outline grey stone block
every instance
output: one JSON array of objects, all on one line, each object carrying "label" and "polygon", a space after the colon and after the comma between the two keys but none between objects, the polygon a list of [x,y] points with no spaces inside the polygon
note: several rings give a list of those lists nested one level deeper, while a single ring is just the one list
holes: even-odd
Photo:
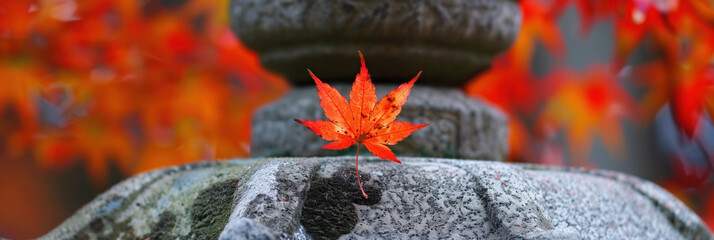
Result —
[{"label": "grey stone block", "polygon": [[[357,185],[353,157],[324,157],[320,158],[288,158],[262,159],[248,168],[245,164],[256,160],[239,160],[194,164],[154,171],[126,180],[100,196],[46,236],[45,239],[98,238],[199,238],[248,239],[461,239],[712,239],[711,232],[694,213],[670,194],[652,183],[616,172],[477,161],[402,157],[403,165],[364,156],[360,168],[368,199],[363,199]],[[218,232],[197,230],[202,222],[196,219],[197,209],[206,210],[205,206],[197,203],[205,201],[217,205],[215,215],[225,217],[199,229],[216,229]]]},{"label": "grey stone block", "polygon": [[324,79],[348,82],[354,67],[358,66],[357,50],[361,50],[370,64],[370,72],[394,83],[407,79],[420,70],[424,70],[423,83],[430,85],[460,85],[489,66],[493,56],[510,46],[520,28],[521,16],[517,1],[507,0],[232,0],[230,11],[232,28],[246,45],[259,53],[263,65],[283,75],[295,84],[311,84],[311,79],[303,73],[306,67],[321,74]]},{"label": "grey stone block", "polygon": [[[431,125],[417,131],[396,145],[389,147],[399,156],[418,156],[491,160],[503,161],[507,151],[507,120],[501,112],[477,99],[467,97],[457,89],[427,87],[416,85],[413,89],[397,120],[411,122],[415,124],[431,123]],[[252,126],[251,154],[255,157],[351,155],[356,151],[356,146],[340,151],[328,150],[320,148],[328,143],[305,127],[297,123],[292,119],[312,120],[327,119],[319,103],[316,87],[305,87],[296,89],[276,102],[261,109],[254,114]],[[377,94],[380,98],[396,87],[396,85],[376,85]],[[348,96],[351,85],[334,85],[344,96]]]}]

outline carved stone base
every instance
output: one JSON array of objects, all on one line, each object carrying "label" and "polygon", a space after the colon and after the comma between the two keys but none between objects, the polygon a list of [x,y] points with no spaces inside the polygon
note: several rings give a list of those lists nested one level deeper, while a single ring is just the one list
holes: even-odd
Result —
[{"label": "carved stone base", "polygon": [[[417,156],[491,160],[502,161],[507,151],[507,121],[503,114],[479,100],[467,97],[458,90],[454,89],[418,86],[412,89],[410,96],[397,120],[411,122],[416,124],[431,123],[428,127],[418,130],[395,146],[390,146],[397,156]],[[328,142],[313,133],[307,128],[297,123],[292,119],[313,120],[327,120],[320,105],[315,86],[296,89],[277,102],[269,105],[256,112],[253,117],[251,154],[255,157],[298,156],[318,156],[351,155],[356,151],[355,146],[341,151],[321,149]],[[376,85],[377,93],[379,99],[397,86],[396,85]],[[344,96],[348,96],[350,85],[334,85]]]},{"label": "carved stone base", "polygon": [[[327,157],[322,158],[290,158],[239,160],[193,164],[158,170],[136,176],[117,185],[88,204],[43,239],[350,239],[712,239],[712,235],[700,218],[673,196],[655,184],[626,175],[607,171],[511,164],[493,162],[403,157],[403,165],[366,156],[360,163],[361,179],[369,198],[363,198],[357,186],[353,157]],[[245,165],[257,160],[254,165]]]}]

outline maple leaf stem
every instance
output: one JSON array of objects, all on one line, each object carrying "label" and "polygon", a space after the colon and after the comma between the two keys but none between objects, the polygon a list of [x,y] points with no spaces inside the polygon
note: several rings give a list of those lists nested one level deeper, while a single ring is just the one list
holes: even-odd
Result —
[{"label": "maple leaf stem", "polygon": [[364,191],[360,180],[360,176],[358,167],[359,163],[358,159],[359,155],[360,144],[358,141],[357,146],[356,163],[356,168],[357,178],[360,189],[362,193],[366,200],[367,198],[368,200],[368,196]]}]

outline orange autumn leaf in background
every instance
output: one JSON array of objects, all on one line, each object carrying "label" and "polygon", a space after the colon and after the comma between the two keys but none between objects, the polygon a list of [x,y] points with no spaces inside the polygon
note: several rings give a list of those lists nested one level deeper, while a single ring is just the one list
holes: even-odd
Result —
[{"label": "orange autumn leaf in background", "polygon": [[[509,118],[509,161],[608,168],[614,166],[623,167],[637,161],[663,162],[675,173],[658,182],[674,193],[707,219],[714,219],[713,182],[714,145],[709,141],[712,131],[707,129],[714,121],[714,0],[520,0],[523,20],[517,38],[508,50],[495,58],[493,66],[463,87],[470,96],[478,97],[498,106]],[[603,36],[594,46],[612,48],[606,56],[587,56],[593,52],[581,48]],[[633,169],[634,173],[658,164]],[[670,140],[677,146],[663,145]],[[585,67],[577,61],[589,61]],[[640,147],[647,150],[644,154],[638,152]],[[648,139],[646,143],[634,139]],[[646,154],[658,155],[654,159]],[[699,156],[691,152],[703,152]],[[668,184],[672,180],[679,184]],[[673,119],[670,126],[667,119]]]},{"label": "orange autumn leaf in background", "polygon": [[624,143],[623,131],[620,123],[624,118],[634,122],[639,115],[635,101],[617,82],[616,77],[607,73],[608,66],[593,66],[583,73],[574,73],[563,70],[557,71],[548,79],[546,84],[548,91],[546,95],[551,96],[545,103],[544,109],[538,119],[538,125],[545,136],[552,138],[556,130],[563,129],[569,145],[574,163],[583,165],[595,136],[599,136],[603,141],[604,145],[611,155],[623,153]]},{"label": "orange autumn leaf in background", "polygon": [[0,74],[8,79],[0,89],[0,124],[0,143],[4,143],[0,158],[17,160],[28,158],[36,160],[38,165],[48,170],[66,170],[78,163],[82,163],[96,188],[107,187],[110,169],[116,168],[127,176],[151,169],[196,161],[249,156],[249,136],[250,114],[256,108],[290,88],[282,78],[266,71],[260,66],[258,56],[245,47],[229,28],[226,8],[229,2],[189,1],[168,6],[163,2],[147,2],[98,0],[85,2],[65,1],[13,1],[0,3],[0,12],[13,12],[0,20],[0,29],[7,29],[8,33],[0,37]]},{"label": "orange autumn leaf in background", "polygon": [[401,163],[386,145],[394,145],[408,136],[413,132],[429,125],[429,123],[415,125],[408,122],[394,121],[405,103],[413,85],[421,74],[421,71],[410,81],[401,85],[392,91],[378,102],[374,86],[368,73],[362,53],[360,51],[361,69],[354,82],[351,90],[349,103],[336,89],[323,82],[310,71],[311,76],[317,85],[320,103],[330,121],[318,120],[314,121],[294,119],[299,123],[303,124],[325,140],[334,141],[322,147],[326,149],[339,150],[357,144],[357,153],[356,164],[358,182],[364,198],[368,197],[364,191],[359,179],[358,164],[359,148],[361,143],[373,154],[381,158]]},{"label": "orange autumn leaf in background", "polygon": [[[20,239],[34,238],[54,227],[94,194],[101,192],[121,179],[152,169],[200,161],[209,161],[250,156],[250,126],[252,111],[278,97],[291,87],[282,77],[264,69],[257,54],[243,45],[229,27],[228,0],[194,1],[126,1],[104,0],[87,1],[65,0],[51,1],[19,0],[0,2],[0,74],[3,78],[0,87],[0,169],[23,176],[45,186],[29,188],[9,187],[27,179],[5,180],[0,189],[17,190],[0,199],[0,216],[23,223],[19,225],[0,220],[0,235],[5,238]],[[36,208],[34,204],[12,204],[26,202],[23,198],[42,199],[49,208]],[[71,174],[77,181],[69,183],[54,178]]]}]

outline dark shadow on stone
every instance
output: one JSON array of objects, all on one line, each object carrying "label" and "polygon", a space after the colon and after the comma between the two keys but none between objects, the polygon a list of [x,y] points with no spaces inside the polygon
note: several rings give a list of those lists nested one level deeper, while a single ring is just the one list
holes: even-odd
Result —
[{"label": "dark shadow on stone", "polygon": [[95,218],[90,222],[89,226],[92,232],[99,233],[103,231],[104,227],[104,223],[102,219],[100,218]]},{"label": "dark shadow on stone", "polygon": [[[131,239],[135,238],[134,232],[132,228],[128,226],[128,221],[118,223],[114,222],[113,218],[108,216],[102,217],[96,217],[91,220],[88,225],[87,225],[81,229],[74,235],[72,239],[118,239],[121,234],[124,238]],[[111,226],[112,231],[108,232],[105,232],[107,226]]]},{"label": "dark shadow on stone", "polygon": [[301,224],[310,235],[315,239],[337,239],[342,235],[350,232],[355,226],[358,221],[358,218],[354,204],[363,205],[373,205],[379,203],[381,199],[381,189],[377,186],[379,183],[369,182],[371,176],[368,174],[360,174],[364,189],[370,198],[366,199],[362,196],[356,177],[355,168],[341,168],[329,178],[317,178],[312,181],[302,212]]},{"label": "dark shadow on stone", "polygon": [[176,223],[176,216],[169,212],[164,212],[160,214],[159,222],[152,227],[151,233],[147,236],[140,238],[143,239],[154,239],[161,240],[176,239],[176,236],[171,236],[171,232],[174,227]]},{"label": "dark shadow on stone", "polygon": [[96,217],[98,218],[93,218],[88,225],[81,229],[74,237],[74,239],[82,240],[92,238],[89,236],[97,236],[97,235],[101,236],[104,228],[104,220],[100,217]]},{"label": "dark shadow on stone", "polygon": [[191,208],[191,233],[188,235],[199,239],[217,239],[223,229],[228,222],[234,202],[234,194],[238,180],[233,179],[214,184],[210,187],[200,192],[193,204]]}]

